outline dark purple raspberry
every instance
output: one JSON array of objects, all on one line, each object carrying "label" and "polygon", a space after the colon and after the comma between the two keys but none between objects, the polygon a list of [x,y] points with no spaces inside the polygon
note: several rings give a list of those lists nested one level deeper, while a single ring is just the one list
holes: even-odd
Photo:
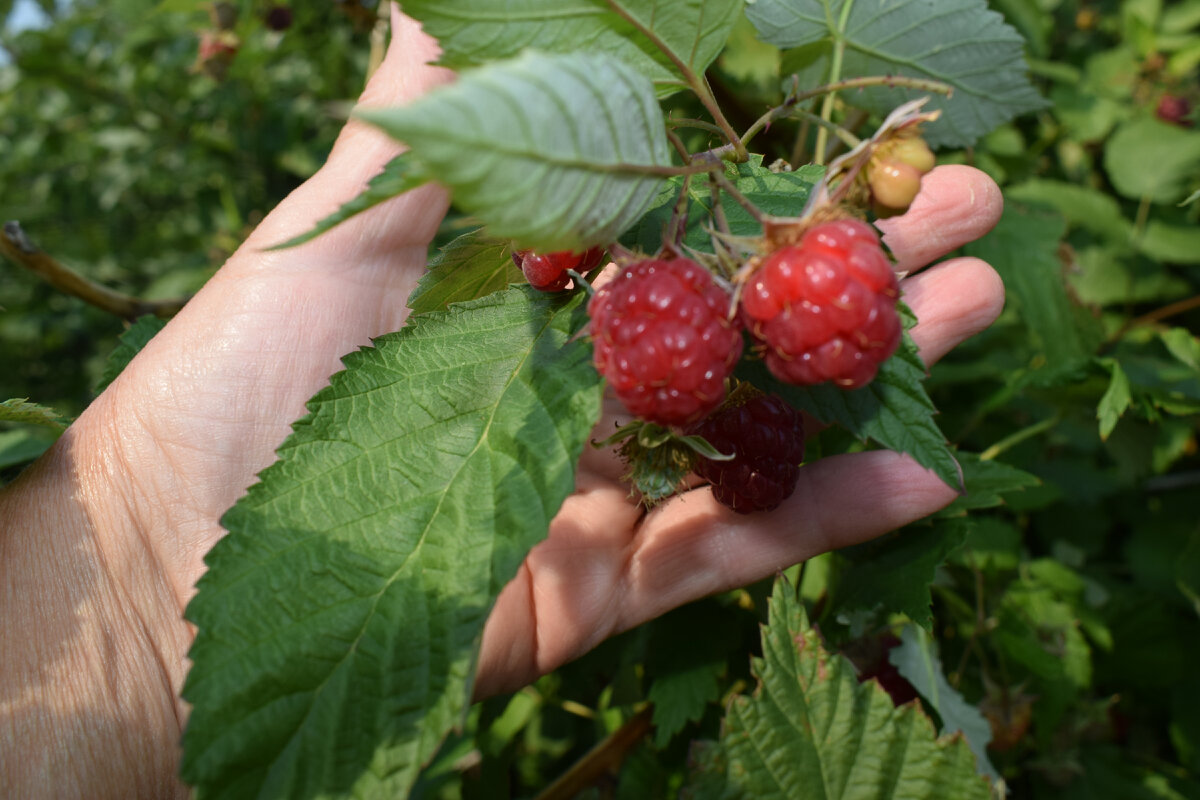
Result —
[{"label": "dark purple raspberry", "polygon": [[589,306],[596,367],[628,410],[643,420],[667,426],[683,426],[695,422],[717,407],[725,397],[725,383],[742,351],[742,336],[730,317],[731,295],[714,282],[709,272],[690,259],[648,260],[629,265],[594,295]]},{"label": "dark purple raspberry", "polygon": [[704,438],[721,453],[735,456],[731,461],[718,461],[700,457],[695,473],[711,483],[714,496],[721,503],[739,513],[771,510],[779,506],[795,489],[804,452],[804,433],[801,414],[776,395],[759,395],[742,404],[718,411],[694,427],[691,432]]}]

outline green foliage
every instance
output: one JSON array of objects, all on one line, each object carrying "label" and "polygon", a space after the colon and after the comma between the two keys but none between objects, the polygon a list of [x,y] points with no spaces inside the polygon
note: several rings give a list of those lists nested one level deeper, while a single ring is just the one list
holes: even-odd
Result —
[{"label": "green foliage", "polygon": [[[986,797],[986,760],[1017,798],[1194,797],[1200,772],[1200,692],[1190,678],[1200,653],[1200,536],[1194,506],[1200,471],[1200,159],[1197,149],[1200,4],[1066,0],[754,0],[574,0],[404,2],[441,42],[446,64],[472,68],[454,85],[371,119],[413,147],[310,236],[427,178],[450,186],[458,210],[411,301],[411,326],[350,357],[257,484],[223,520],[232,533],[216,547],[189,616],[199,627],[186,696],[195,706],[185,741],[185,774],[205,796],[403,796],[438,798],[531,796],[599,751],[612,756],[583,797],[895,796]],[[867,390],[782,388],[755,362],[742,373],[833,426],[808,439],[810,459],[877,446],[905,451],[964,493],[934,518],[789,570],[802,600],[780,580],[708,598],[622,635],[515,695],[469,705],[479,631],[495,597],[573,487],[574,467],[599,411],[599,386],[588,364],[581,295],[555,299],[520,287],[513,247],[570,248],[613,241],[652,254],[670,233],[703,259],[723,218],[735,247],[761,227],[731,194],[686,171],[668,146],[667,128],[694,154],[722,147],[711,106],[739,133],[782,100],[794,74],[802,91],[837,78],[906,74],[954,86],[929,134],[943,163],[973,163],[1001,183],[1009,203],[997,229],[962,253],[989,261],[1004,278],[1009,300],[1001,320],[926,372],[910,341]],[[319,165],[340,123],[332,113],[361,88],[373,10],[355,3],[295,5],[296,25],[278,38],[242,3],[241,48],[222,81],[195,70],[197,34],[209,23],[202,2],[74,2],[58,11],[47,30],[2,34],[14,64],[0,67],[0,183],[0,219],[18,218],[36,241],[92,278],[140,295],[170,297],[196,289],[262,214]],[[0,271],[0,368],[13,384],[0,425],[0,476],[6,479],[55,440],[63,412],[75,414],[154,332],[140,321],[104,365],[122,326],[10,269]],[[798,215],[823,175],[815,125],[801,114],[777,117],[751,140],[749,161],[725,164],[725,177],[764,213]],[[800,104],[863,137],[911,90],[872,88]],[[874,682],[855,685],[864,650],[896,630],[901,642],[877,659],[897,666],[925,705],[895,707]],[[1157,113],[1164,97],[1190,102],[1190,117],[1172,123]],[[628,743],[620,733],[650,705],[654,728]],[[955,783],[906,791],[881,785],[887,777]],[[927,713],[967,738],[937,738]],[[768,617],[753,675],[746,659]]]},{"label": "green foliage", "polygon": [[523,246],[543,250],[582,250],[613,240],[644,213],[658,189],[652,170],[671,163],[661,113],[649,82],[617,60],[601,55],[544,55],[531,52],[511,61],[465,73],[458,81],[403,108],[361,113],[362,117],[407,144],[420,167],[454,190],[455,203],[484,222],[493,236],[516,239]]},{"label": "green foliage", "polygon": [[[214,549],[187,617],[199,627],[184,695],[195,706],[185,736],[184,777],[204,795],[357,793],[392,796],[407,791],[451,727],[460,724],[470,703],[474,652],[489,608],[574,485],[574,467],[599,412],[599,384],[584,341],[567,342],[581,325],[580,303],[548,299],[527,288],[513,289],[421,317],[407,328],[346,359],[347,369],[310,402],[310,411],[281,449],[281,458],[222,520],[229,533]],[[479,329],[489,330],[489,347],[478,347]]]},{"label": "green foliage", "polygon": [[962,739],[955,737],[937,738],[930,720],[913,704],[896,708],[882,688],[872,682],[859,685],[851,662],[825,649],[786,580],[778,580],[771,599],[769,622],[763,633],[763,658],[754,660],[753,670],[759,684],[753,695],[733,698],[720,738],[726,782],[723,793],[699,793],[699,797],[778,799],[811,796],[825,798],[894,798],[925,797],[990,798],[988,783],[976,774],[973,754]]},{"label": "green foliage", "polygon": [[[783,48],[799,48],[791,63],[801,66],[805,83],[821,83],[835,62],[840,62],[843,76],[900,75],[938,80],[955,88],[955,96],[950,101],[935,97],[927,108],[943,110],[944,117],[929,128],[926,138],[934,146],[965,146],[1018,115],[1044,106],[1044,102],[1027,80],[1020,35],[987,9],[984,0],[939,0],[935,13],[926,0],[757,0],[747,6],[747,13],[765,41]],[[881,115],[921,93],[899,88],[875,89],[845,94],[844,101]]]},{"label": "green foliage", "polygon": [[441,63],[460,68],[508,58],[530,48],[567,55],[582,50],[609,54],[653,81],[659,96],[671,95],[686,85],[686,77],[672,61],[676,60],[701,75],[721,51],[736,20],[740,17],[743,0],[686,0],[673,3],[667,14],[652,0],[538,0],[522,3],[519,9],[502,0],[410,0],[404,4],[405,12],[422,22],[426,30],[438,39],[444,50]]}]

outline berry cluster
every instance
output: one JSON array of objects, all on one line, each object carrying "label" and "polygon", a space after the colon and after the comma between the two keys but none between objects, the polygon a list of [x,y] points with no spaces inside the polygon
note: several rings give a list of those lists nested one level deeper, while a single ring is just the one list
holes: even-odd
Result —
[{"label": "berry cluster", "polygon": [[922,176],[932,170],[936,163],[936,158],[924,140],[917,136],[904,136],[880,146],[867,167],[867,180],[876,214],[882,218],[905,212],[920,191]]}]

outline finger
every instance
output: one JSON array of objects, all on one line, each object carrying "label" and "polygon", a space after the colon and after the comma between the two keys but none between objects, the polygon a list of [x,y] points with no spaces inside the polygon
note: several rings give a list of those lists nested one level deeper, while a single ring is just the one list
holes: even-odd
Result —
[{"label": "finger", "polygon": [[975,258],[960,258],[944,262],[907,278],[902,282],[903,299],[918,317],[918,323],[910,332],[926,365],[931,366],[957,345],[985,329],[999,316],[1004,306],[1004,286],[999,276],[987,263]]},{"label": "finger", "polygon": [[[403,146],[375,127],[353,118],[344,126],[324,166],[308,181],[289,196],[254,232],[247,246],[259,250],[303,233],[361,192]],[[368,258],[408,245],[422,245],[435,234],[448,202],[445,192],[437,186],[429,186],[363,213],[318,240],[309,251],[322,251],[343,260]],[[393,5],[391,42],[383,61],[360,96],[357,108],[391,107],[407,103],[454,78],[452,71],[430,65],[441,54],[436,40],[424,33],[418,23],[403,15]],[[369,228],[374,234],[368,237],[360,235]]]},{"label": "finger", "polygon": [[778,509],[768,514],[738,515],[717,503],[708,487],[697,489],[666,502],[647,517],[636,540],[622,587],[615,594],[622,599],[614,631],[626,630],[682,604],[713,593],[742,586],[827,551],[860,543],[934,513],[955,499],[955,491],[908,456],[887,450],[828,457],[804,466],[794,494]]},{"label": "finger", "polygon": [[901,216],[879,221],[875,224],[884,234],[884,240],[897,258],[897,270],[911,272],[984,235],[994,227],[1002,214],[1003,200],[999,188],[987,175],[973,168],[959,165],[938,166],[923,178],[920,192],[908,211]]}]

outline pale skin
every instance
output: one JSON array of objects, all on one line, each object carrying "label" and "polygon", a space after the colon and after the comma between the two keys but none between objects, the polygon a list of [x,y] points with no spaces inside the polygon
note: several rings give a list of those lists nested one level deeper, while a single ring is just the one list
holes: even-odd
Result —
[{"label": "pale skin", "polygon": [[[448,204],[444,191],[430,186],[398,198],[293,251],[265,253],[263,247],[294,236],[356,194],[397,150],[396,144],[361,124],[349,124],[324,168],[282,203],[206,286],[69,429],[56,446],[0,495],[0,773],[13,797],[186,797],[178,778],[179,736],[188,711],[180,696],[193,632],[181,616],[212,545],[223,533],[217,521],[270,462],[309,398],[339,369],[341,356],[404,324],[407,297],[426,265],[426,251]],[[697,598],[748,583],[823,552],[861,542],[925,516],[950,503],[956,493],[907,457],[880,451],[827,458],[806,466],[793,497],[773,513],[739,516],[717,505],[706,487],[697,488],[647,513],[631,501],[612,454],[588,450],[579,466],[576,490],[498,600],[484,631],[476,697],[513,689],[586,652],[604,639]],[[879,224],[905,272],[904,297],[921,320],[912,335],[928,364],[993,322],[1003,306],[1003,287],[993,269],[977,259],[957,258],[926,266],[991,229],[1000,215],[1001,193],[985,175],[968,167],[940,167],[930,174],[909,213]],[[361,99],[365,106],[398,105],[451,78],[446,71],[426,65],[437,49],[415,24],[397,15],[390,54]],[[598,430],[609,430],[619,409],[611,400]]]}]

